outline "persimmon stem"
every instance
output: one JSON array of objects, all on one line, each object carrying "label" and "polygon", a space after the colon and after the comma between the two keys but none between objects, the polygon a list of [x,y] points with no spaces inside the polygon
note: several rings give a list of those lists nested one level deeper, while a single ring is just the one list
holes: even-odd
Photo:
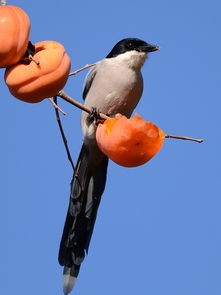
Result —
[{"label": "persimmon stem", "polygon": [[171,138],[185,140],[194,141],[200,143],[201,143],[205,140],[201,139],[197,139],[188,137],[179,136],[169,135],[165,135],[165,138]]},{"label": "persimmon stem", "polygon": [[1,4],[2,6],[7,5],[7,1],[5,0],[1,0]]},{"label": "persimmon stem", "polygon": [[40,62],[35,60],[31,54],[29,54],[28,58],[29,60],[34,62],[36,65],[40,65]]},{"label": "persimmon stem", "polygon": [[[88,108],[82,104],[72,98],[63,91],[62,90],[58,92],[57,96],[61,97],[61,98],[75,106],[88,113],[92,112],[90,111],[92,110]],[[99,113],[99,116],[101,120],[105,120],[111,118],[106,115],[102,113]]]},{"label": "persimmon stem", "polygon": [[49,100],[54,107],[54,108],[59,110],[63,115],[64,115],[68,114],[62,110],[53,100],[52,98],[49,98]]},{"label": "persimmon stem", "polygon": [[75,75],[83,70],[84,70],[95,65],[96,64],[88,64],[83,67],[75,71],[70,73],[69,76],[71,76]]}]

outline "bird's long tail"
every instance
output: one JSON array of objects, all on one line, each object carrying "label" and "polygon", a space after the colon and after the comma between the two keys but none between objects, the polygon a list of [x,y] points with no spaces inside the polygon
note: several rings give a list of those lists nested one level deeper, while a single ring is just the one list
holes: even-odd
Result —
[{"label": "bird's long tail", "polygon": [[68,294],[72,290],[80,269],[80,266],[85,256],[85,252],[87,253],[94,226],[101,197],[105,187],[108,161],[108,158],[101,153],[96,146],[93,147],[89,150],[85,144],[83,144],[78,160],[76,168],[76,175],[74,175],[71,184],[71,191],[70,200],[59,251],[59,262],[64,268],[64,294]]}]

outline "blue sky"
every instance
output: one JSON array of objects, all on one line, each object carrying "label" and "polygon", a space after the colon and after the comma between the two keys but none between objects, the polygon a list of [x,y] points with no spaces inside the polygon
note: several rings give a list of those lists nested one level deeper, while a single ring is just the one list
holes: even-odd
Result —
[{"label": "blue sky", "polygon": [[[137,37],[161,46],[161,50],[151,54],[143,69],[145,89],[136,111],[148,121],[152,121],[167,133],[202,138],[206,139],[203,144],[167,139],[158,155],[148,163],[138,168],[124,168],[110,162],[106,188],[101,204],[88,256],[84,262],[73,294],[80,295],[87,294],[96,295],[101,294],[200,295],[221,295],[221,246],[220,227],[221,221],[220,208],[221,204],[220,173],[220,125],[221,91],[220,70],[221,66],[220,15],[221,4],[219,0],[205,1],[171,1],[95,1],[18,1],[7,1],[21,7],[29,14],[32,24],[31,39],[33,43],[44,40],[54,40],[62,43],[71,57],[73,70],[103,58],[117,41],[126,37]],[[10,95],[4,83],[4,70],[0,69],[1,146],[0,161],[1,184],[0,227],[1,238],[0,253],[0,294],[8,295],[17,294],[62,294],[62,270],[57,261],[57,254],[68,203],[72,171],[67,159],[56,122],[53,108],[47,100],[33,105],[18,101]],[[73,157],[76,162],[82,141],[79,119],[81,112],[65,102],[59,102],[60,106],[69,114],[62,119]],[[80,101],[85,72],[70,78],[65,88],[67,93]]]}]

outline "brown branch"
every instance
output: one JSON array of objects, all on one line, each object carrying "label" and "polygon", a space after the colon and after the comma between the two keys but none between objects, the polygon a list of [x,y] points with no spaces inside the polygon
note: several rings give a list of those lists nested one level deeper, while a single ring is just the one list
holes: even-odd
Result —
[{"label": "brown branch", "polygon": [[66,111],[64,111],[55,103],[51,97],[49,97],[49,100],[55,109],[58,109],[62,114],[62,115],[66,116],[68,114],[64,112]]},{"label": "brown branch", "polygon": [[54,107],[54,108],[59,110],[63,115],[64,115],[68,114],[62,110],[53,100],[52,98],[49,98],[49,100]]},{"label": "brown branch", "polygon": [[205,140],[201,139],[198,139],[187,137],[178,136],[170,135],[165,135],[165,138],[171,138],[185,140],[194,141],[200,143],[201,143]]},{"label": "brown branch", "polygon": [[[56,107],[55,109],[56,117],[59,127],[65,147],[67,153],[68,159],[69,160],[74,171],[75,174],[75,171],[76,173],[75,168],[70,152],[67,141],[66,137],[64,133],[64,132],[60,118],[58,109]],[[55,104],[57,105],[57,96],[53,96],[55,97],[53,99]]]},{"label": "brown branch", "polygon": [[71,76],[75,75],[83,70],[93,66],[96,64],[88,64],[83,67],[69,74],[69,76]]},{"label": "brown branch", "polygon": [[[61,97],[61,98],[75,106],[88,113],[92,112],[90,111],[92,110],[88,108],[82,104],[72,98],[64,92],[62,90],[58,92],[57,96]],[[177,136],[171,135],[165,135],[165,138],[170,138],[186,140],[193,141],[200,143],[204,142],[203,141],[202,139],[196,139],[188,137]],[[99,113],[99,116],[101,120],[105,120],[110,118],[110,117],[102,113]]]},{"label": "brown branch", "polygon": [[80,181],[77,171],[77,169],[74,164],[72,159],[68,145],[66,136],[65,136],[64,132],[60,118],[59,113],[59,108],[57,104],[57,96],[54,96],[53,99],[54,100],[53,103],[58,107],[55,107],[56,118],[58,123],[59,127],[65,147],[68,158],[68,159],[70,162],[74,172],[74,176],[75,178],[78,182],[81,190],[83,191],[84,189]]},{"label": "brown branch", "polygon": [[[57,96],[61,97],[61,98],[75,106],[88,113],[92,112],[91,111],[91,110],[82,104],[72,98],[61,90],[61,91],[58,92]],[[111,118],[106,115],[102,113],[99,113],[99,116],[101,120],[105,120]]]}]

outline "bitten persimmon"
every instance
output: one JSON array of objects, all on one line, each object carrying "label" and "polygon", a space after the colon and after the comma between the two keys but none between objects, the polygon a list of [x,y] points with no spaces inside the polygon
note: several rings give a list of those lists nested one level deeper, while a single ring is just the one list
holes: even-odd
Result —
[{"label": "bitten persimmon", "polygon": [[20,8],[15,6],[9,5],[0,6],[0,68],[5,68],[17,63],[23,56],[26,51],[29,39],[30,29],[30,21],[28,15]]},{"label": "bitten persimmon", "polygon": [[118,164],[122,166],[129,167],[135,167],[143,164],[150,160],[160,149],[164,141],[165,136],[162,130],[155,125],[150,122],[144,121],[140,115],[135,114],[133,118],[129,119],[124,116],[118,116],[114,118],[107,119],[103,124],[99,124],[96,133],[96,137],[97,143],[101,151],[106,155],[112,160]]},{"label": "bitten persimmon", "polygon": [[35,44],[35,52],[33,56],[34,61],[27,63],[19,63],[5,70],[5,81],[12,95],[21,100],[31,103],[36,103],[41,101],[46,98],[56,95],[64,86],[68,78],[71,65],[71,61],[62,44],[54,41],[43,41]]}]

